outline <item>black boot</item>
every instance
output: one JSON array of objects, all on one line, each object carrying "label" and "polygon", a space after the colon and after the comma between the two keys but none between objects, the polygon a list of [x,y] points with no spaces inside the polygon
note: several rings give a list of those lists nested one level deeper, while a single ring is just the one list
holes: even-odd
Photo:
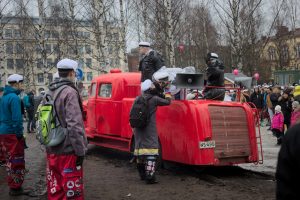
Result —
[{"label": "black boot", "polygon": [[137,167],[139,174],[141,180],[145,180],[146,176],[145,169],[145,164],[143,163],[137,163]]}]

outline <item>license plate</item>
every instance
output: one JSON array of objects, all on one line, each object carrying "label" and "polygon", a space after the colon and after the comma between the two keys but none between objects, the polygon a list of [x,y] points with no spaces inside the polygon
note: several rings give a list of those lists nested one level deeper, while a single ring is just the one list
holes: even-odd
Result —
[{"label": "license plate", "polygon": [[205,141],[199,142],[199,145],[200,149],[215,148],[215,141],[213,140],[209,141]]}]

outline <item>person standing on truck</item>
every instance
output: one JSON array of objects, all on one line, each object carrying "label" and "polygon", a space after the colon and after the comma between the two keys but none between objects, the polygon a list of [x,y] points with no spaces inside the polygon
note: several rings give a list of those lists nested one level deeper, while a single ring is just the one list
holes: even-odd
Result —
[{"label": "person standing on truck", "polygon": [[164,98],[157,96],[157,92],[154,85],[153,85],[152,81],[147,79],[141,85],[141,89],[143,93],[142,95],[148,102],[148,106],[149,112],[148,121],[147,125],[143,128],[134,128],[135,136],[135,147],[134,154],[137,158],[137,167],[141,180],[145,180],[147,184],[153,184],[157,182],[155,175],[156,170],[157,166],[157,161],[159,154],[159,144],[156,123],[156,112],[157,106],[163,106],[170,105],[171,101],[171,93],[166,93]]},{"label": "person standing on truck", "polygon": [[28,195],[30,191],[24,191],[22,185],[24,180],[25,172],[25,161],[24,157],[25,141],[23,134],[23,119],[21,111],[21,100],[19,95],[23,89],[23,76],[17,74],[13,74],[8,77],[8,83],[5,87],[3,95],[0,100],[0,153],[4,156],[6,164],[5,163],[7,174],[7,183],[9,187],[9,195],[13,196]]},{"label": "person standing on truck", "polygon": [[156,51],[150,48],[150,43],[146,42],[140,42],[139,45],[139,52],[142,57],[139,64],[139,71],[141,71],[141,82],[145,81],[147,79],[152,80],[152,78],[153,74],[157,71],[163,66],[164,66],[164,60],[163,60],[161,55]]},{"label": "person standing on truck", "polygon": [[79,93],[74,84],[75,78],[75,72],[78,65],[76,61],[68,59],[63,59],[57,63],[57,66],[60,79],[51,83],[49,87],[50,93],[54,94],[61,87],[65,87],[62,90],[54,100],[54,106],[56,110],[58,119],[62,127],[67,127],[67,134],[64,141],[56,146],[52,147],[47,147],[47,180],[48,200],[57,199],[84,199],[83,192],[83,170],[82,168],[83,160],[87,150],[87,140],[85,135],[83,119],[83,112],[81,99]]},{"label": "person standing on truck", "polygon": [[223,88],[216,88],[219,87],[224,87],[224,68],[223,64],[219,59],[218,55],[215,53],[208,53],[207,56],[206,61],[207,67],[206,71],[207,81],[207,88],[206,86],[203,92],[205,100],[206,99],[218,100],[223,101],[224,99],[225,93],[225,89]]}]

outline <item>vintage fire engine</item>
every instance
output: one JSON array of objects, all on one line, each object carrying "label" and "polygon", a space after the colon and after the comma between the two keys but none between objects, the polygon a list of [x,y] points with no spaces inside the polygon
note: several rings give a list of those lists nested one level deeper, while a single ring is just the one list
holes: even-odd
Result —
[{"label": "vintage fire engine", "polygon": [[[157,108],[157,127],[163,160],[192,165],[231,165],[241,163],[262,163],[262,153],[261,140],[257,116],[255,110],[245,103],[216,101],[210,100],[173,100],[171,105]],[[90,143],[127,152],[131,152],[134,147],[134,138],[133,131],[129,123],[129,113],[136,96],[140,95],[140,73],[123,73],[117,70],[114,70],[110,73],[99,76],[92,81],[88,100],[84,102],[84,109],[87,117],[85,123],[86,134]]]}]

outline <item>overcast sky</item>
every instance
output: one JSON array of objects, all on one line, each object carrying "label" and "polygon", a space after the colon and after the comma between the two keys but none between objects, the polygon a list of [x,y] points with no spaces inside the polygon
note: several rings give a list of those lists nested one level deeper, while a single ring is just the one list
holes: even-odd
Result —
[{"label": "overcast sky", "polygon": [[[271,25],[273,18],[274,14],[272,12],[272,6],[282,0],[263,0],[261,6],[261,11],[263,19],[263,32],[259,34],[263,34],[265,35],[268,31]],[[216,12],[213,4],[214,0],[191,0],[192,4],[198,4],[203,1],[206,2],[211,12],[211,14],[214,24],[220,32],[222,29],[222,24]],[[29,12],[32,16],[38,16],[37,1],[38,0],[24,0],[28,2],[27,5]],[[136,47],[138,44],[136,33],[132,33],[128,35],[127,42],[128,51],[132,48]],[[48,0],[48,2],[44,4],[46,5],[53,4],[60,4],[61,0]],[[82,10],[83,6],[79,4],[76,11],[80,14],[77,16],[81,16],[83,15],[79,13],[83,11]],[[117,0],[114,9],[117,10],[119,9],[119,5]],[[221,3],[226,2],[225,0],[216,0]],[[299,1],[300,1],[300,0],[289,0],[291,1],[295,1],[295,3]],[[129,27],[128,30],[133,30],[133,27]],[[299,19],[297,24],[299,27],[299,24],[300,20]],[[115,12],[118,13],[118,11]],[[300,13],[300,8],[299,11]]]}]

